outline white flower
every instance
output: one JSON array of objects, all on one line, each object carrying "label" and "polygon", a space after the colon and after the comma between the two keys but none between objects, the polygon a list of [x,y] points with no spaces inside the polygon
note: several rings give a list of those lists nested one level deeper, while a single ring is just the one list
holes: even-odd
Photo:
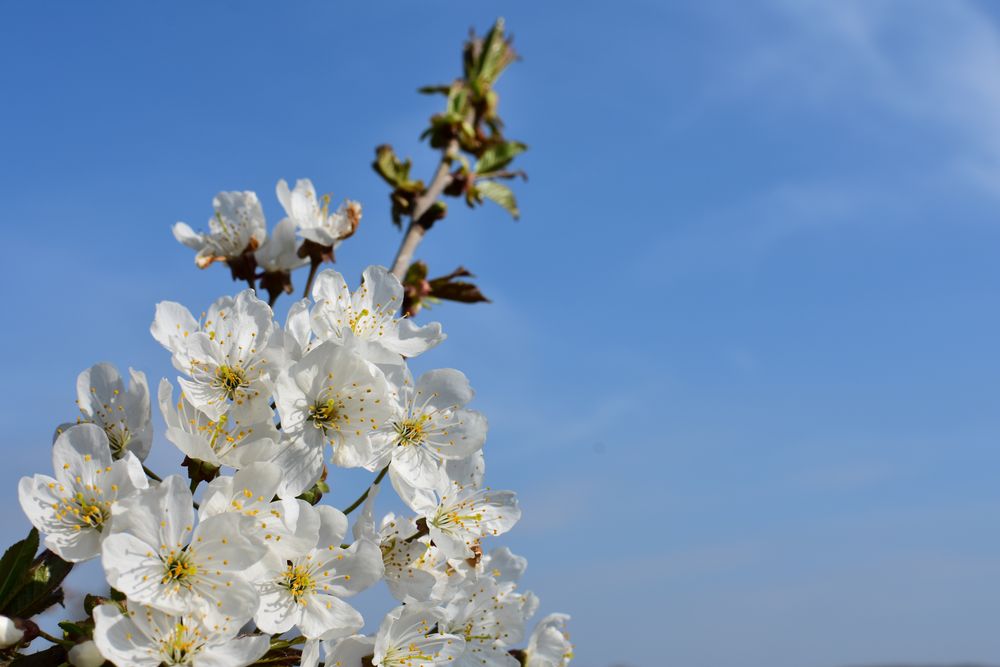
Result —
[{"label": "white flower", "polygon": [[24,631],[17,627],[12,619],[6,616],[0,615],[0,648],[6,648],[19,643],[24,635]]},{"label": "white flower", "polygon": [[396,487],[399,480],[410,486],[421,488],[437,487],[441,480],[444,461],[465,459],[482,448],[486,438],[487,422],[483,414],[463,407],[473,398],[473,392],[464,374],[454,369],[440,369],[425,373],[417,380],[415,388],[407,371],[405,381],[399,392],[394,416],[372,436],[376,460],[368,466],[374,469],[389,465],[390,478]]},{"label": "white flower", "polygon": [[[150,328],[151,335],[171,353],[173,366],[178,370],[186,371],[190,362],[187,356],[187,338],[193,333],[203,330],[202,322],[195,318],[186,307],[179,303],[163,301],[156,304],[154,320]],[[219,319],[220,314],[232,310],[235,299],[229,295],[218,298],[201,316],[207,326]]]},{"label": "white flower", "polygon": [[[364,658],[372,656],[374,652],[375,638],[370,636],[353,635],[334,642],[323,642],[326,655],[325,665],[332,667],[367,667]],[[414,663],[409,667],[419,667],[419,663]],[[305,659],[302,664],[305,665]]]},{"label": "white flower", "polygon": [[488,577],[477,580],[467,580],[463,586],[457,590],[446,606],[443,622],[439,626],[439,631],[464,637],[466,650],[454,663],[460,667],[519,667],[519,662],[507,652],[507,646],[520,641],[524,632],[524,623],[515,605],[502,599],[495,581]]},{"label": "white flower", "polygon": [[198,514],[201,520],[227,512],[235,512],[251,519],[245,534],[263,544],[277,558],[281,560],[294,557],[311,549],[316,545],[320,529],[320,515],[309,503],[298,499],[272,501],[281,483],[282,471],[277,465],[267,462],[258,462],[241,469],[232,476],[220,476],[209,483]]},{"label": "white flower", "polygon": [[391,611],[382,622],[375,639],[373,663],[376,667],[434,667],[451,663],[463,652],[465,645],[463,637],[431,631],[445,622],[444,610],[424,604],[414,603],[398,607]]},{"label": "white flower", "polygon": [[357,632],[364,624],[361,614],[341,599],[353,595],[370,586],[380,579],[383,571],[381,554],[377,545],[368,540],[359,540],[346,549],[341,546],[347,530],[347,519],[340,511],[328,506],[317,506],[321,519],[318,541],[316,547],[298,556],[285,559],[270,553],[255,569],[254,576],[260,595],[260,604],[254,619],[260,629],[267,633],[282,633],[297,625],[304,637],[313,639],[342,637]]},{"label": "white flower", "polygon": [[74,667],[101,667],[104,663],[106,659],[100,652],[96,644],[92,639],[72,646],[68,652],[68,663]]},{"label": "white flower", "polygon": [[[270,419],[271,369],[276,358],[280,357],[280,330],[273,320],[271,308],[248,289],[240,293],[234,300],[221,299],[198,331],[187,330],[194,318],[187,320],[174,309],[158,309],[152,332],[162,344],[164,340],[174,355],[174,365],[191,377],[178,379],[188,401],[211,419],[217,420],[232,409],[246,422]],[[178,336],[174,331],[178,324],[185,333]]]},{"label": "white flower", "polygon": [[362,207],[356,202],[348,201],[341,205],[339,209],[331,213],[329,211],[330,198],[328,194],[318,199],[312,181],[306,178],[297,180],[294,190],[289,190],[287,182],[283,179],[277,183],[276,194],[288,217],[299,230],[302,237],[319,245],[335,247],[345,238],[352,234],[360,221]]},{"label": "white flower", "polygon": [[316,347],[278,377],[275,390],[275,401],[281,418],[282,428],[294,441],[274,460],[287,471],[292,470],[303,460],[318,462],[321,469],[323,448],[328,442],[333,448],[333,462],[343,467],[357,467],[367,464],[372,459],[370,435],[391,415],[389,388],[382,371],[347,348],[328,342]]},{"label": "white flower", "polygon": [[107,363],[99,363],[84,371],[77,378],[77,404],[82,414],[80,423],[93,423],[102,428],[108,436],[113,455],[117,458],[126,450],[136,455],[141,461],[148,455],[152,442],[152,429],[149,391],[145,374],[129,368],[130,379],[129,388],[125,388],[123,380],[115,367]]},{"label": "white flower", "polygon": [[271,460],[278,453],[280,434],[271,420],[244,423],[239,414],[232,411],[214,420],[195,408],[183,394],[174,403],[172,384],[165,378],[160,381],[158,392],[158,401],[166,426],[165,437],[189,457],[216,465],[224,465],[239,469],[254,462]]},{"label": "white flower", "polygon": [[240,625],[230,624],[224,627],[208,628],[191,615],[171,615],[150,607],[130,604],[130,612],[124,615],[114,604],[103,604],[94,609],[95,626],[94,639],[102,655],[119,667],[152,667],[180,665],[198,667],[245,667],[257,661],[268,651],[270,638],[265,635],[236,637]]},{"label": "white flower", "polygon": [[465,643],[461,636],[439,633],[434,629],[445,620],[443,610],[426,604],[414,602],[394,609],[385,617],[375,637],[356,635],[344,638],[335,643],[325,642],[326,665],[338,667],[361,667],[368,664],[378,667],[438,667],[451,664],[464,652]]},{"label": "white flower", "polygon": [[526,621],[536,613],[539,601],[537,597],[529,591],[523,592],[517,591],[517,582],[523,574],[527,567],[527,559],[514,554],[506,547],[498,547],[482,557],[478,566],[479,570],[497,582],[500,598],[505,602],[512,602],[520,612],[522,620]]},{"label": "white flower", "polygon": [[445,337],[438,322],[419,327],[409,320],[398,317],[403,297],[403,289],[400,280],[383,267],[371,266],[364,271],[362,285],[352,296],[340,272],[331,269],[321,272],[316,279],[311,293],[315,304],[311,312],[312,327],[315,334],[321,339],[356,345],[361,348],[366,359],[376,363],[398,364],[402,362],[401,356],[414,357],[440,343]]},{"label": "white flower", "polygon": [[286,366],[299,361],[311,349],[314,339],[311,328],[309,311],[310,303],[308,299],[301,299],[290,306],[286,319],[286,323],[283,332],[283,343]]},{"label": "white flower", "polygon": [[298,255],[298,243],[295,233],[296,225],[294,220],[286,218],[277,224],[269,239],[255,252],[256,263],[266,272],[289,272],[306,264],[310,261]]},{"label": "white flower", "polygon": [[191,493],[180,476],[169,476],[159,485],[118,503],[115,508],[112,532],[102,544],[102,561],[109,584],[124,593],[128,598],[157,608],[168,613],[196,615],[210,627],[232,624],[238,627],[253,615],[258,601],[256,590],[241,576],[245,570],[260,560],[266,549],[245,535],[251,519],[235,513],[226,513],[208,518],[195,528]]},{"label": "white flower", "polygon": [[569,640],[569,635],[565,630],[565,626],[571,618],[567,614],[553,613],[540,621],[531,635],[525,652],[526,660],[525,667],[566,667],[569,663],[573,656],[573,647]]},{"label": "white flower", "polygon": [[401,602],[425,601],[432,598],[432,591],[443,579],[447,579],[444,569],[447,565],[446,560],[437,548],[429,544],[427,536],[418,537],[419,531],[414,517],[404,518],[389,514],[383,517],[380,527],[376,530],[373,512],[376,497],[381,485],[375,484],[369,490],[368,496],[353,529],[355,540],[367,539],[378,544],[381,552],[384,571],[383,577],[391,594]]},{"label": "white flower", "polygon": [[505,603],[511,603],[519,610],[521,618],[525,621],[533,615],[537,606],[537,597],[531,592],[520,593],[516,590],[517,582],[527,567],[527,560],[510,552],[507,547],[499,547],[476,559],[450,559],[447,564],[449,576],[435,590],[434,600],[450,600],[455,597],[457,588],[467,585],[467,582],[488,579],[496,584],[498,598]]},{"label": "white flower", "polygon": [[463,459],[446,461],[444,468],[444,477],[453,483],[465,486],[470,486],[478,488],[482,486],[485,473],[485,459],[483,450],[478,450],[468,457]]},{"label": "white flower", "polygon": [[147,485],[141,462],[127,450],[121,459],[114,461],[105,431],[93,424],[81,424],[68,429],[57,438],[53,446],[53,464],[55,478],[44,475],[21,478],[18,488],[20,504],[31,523],[46,535],[45,546],[67,561],[77,562],[98,556],[102,539],[106,538],[108,525],[116,502],[128,498]]},{"label": "white flower", "polygon": [[216,261],[224,261],[239,257],[247,250],[253,251],[266,240],[266,225],[259,201],[255,193],[247,191],[236,192],[221,192],[213,199],[214,215],[209,221],[209,233],[197,233],[187,224],[183,222],[176,223],[173,228],[173,234],[179,242],[197,251],[195,261],[199,268],[205,268]]},{"label": "white flower", "polygon": [[391,594],[401,602],[419,601],[438,598],[432,593],[445,584],[448,577],[446,573],[447,561],[440,549],[431,544],[427,536],[415,537],[419,532],[415,517],[397,517],[390,513],[383,519],[379,534],[379,541],[385,573],[385,580]]},{"label": "white flower", "polygon": [[494,491],[488,488],[480,489],[449,482],[434,490],[411,489],[400,497],[415,511],[422,515],[426,521],[431,539],[449,558],[469,558],[474,556],[473,546],[477,545],[482,537],[499,535],[509,530],[519,519],[521,515],[515,494],[510,491]]}]

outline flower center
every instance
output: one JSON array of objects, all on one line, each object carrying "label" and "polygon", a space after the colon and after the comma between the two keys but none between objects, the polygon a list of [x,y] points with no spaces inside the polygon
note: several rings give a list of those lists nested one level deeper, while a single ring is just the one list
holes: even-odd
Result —
[{"label": "flower center", "polygon": [[396,433],[396,440],[398,445],[403,446],[418,445],[424,442],[425,438],[424,425],[430,419],[425,415],[421,415],[420,417],[393,423],[393,427]]},{"label": "flower center", "polygon": [[342,402],[334,398],[330,398],[325,400],[319,400],[309,408],[309,414],[308,418],[317,429],[327,430],[336,428],[336,423],[339,417],[339,408],[343,407]]},{"label": "flower center", "polygon": [[302,605],[306,604],[305,596],[315,589],[316,583],[310,570],[305,565],[290,564],[286,570],[282,580],[279,585],[288,590],[295,602]]},{"label": "flower center", "polygon": [[65,498],[62,502],[59,515],[60,518],[71,515],[81,522],[76,525],[76,529],[80,530],[85,526],[100,530],[105,522],[110,518],[110,502],[101,501],[94,497],[85,497],[82,492],[78,492],[72,496]]},{"label": "flower center", "polygon": [[190,627],[181,622],[175,626],[171,633],[160,641],[160,650],[165,663],[169,665],[183,665],[190,664],[194,656],[200,649],[202,645],[202,638],[199,629],[195,627]]},{"label": "flower center", "polygon": [[171,584],[190,585],[188,580],[198,574],[198,568],[192,561],[189,553],[184,551],[169,555],[164,564],[164,575],[162,581],[165,584]]},{"label": "flower center", "polygon": [[428,655],[416,642],[412,642],[406,646],[390,647],[386,650],[381,664],[385,667],[408,667],[414,664],[418,664],[433,663],[438,655]]},{"label": "flower center", "polygon": [[235,399],[239,390],[249,386],[246,376],[246,372],[239,366],[232,366],[224,365],[217,368],[215,381],[216,385],[224,391],[228,399],[233,400]]},{"label": "flower center", "polygon": [[131,439],[132,435],[126,424],[122,423],[114,423],[104,425],[105,432],[109,440],[112,452],[114,458],[120,458]]},{"label": "flower center", "polygon": [[463,514],[462,510],[469,511],[473,508],[460,506],[449,508],[439,508],[434,517],[428,522],[443,531],[448,531],[457,529],[462,530],[466,530],[469,523],[476,527],[484,518],[482,512],[474,512]]}]

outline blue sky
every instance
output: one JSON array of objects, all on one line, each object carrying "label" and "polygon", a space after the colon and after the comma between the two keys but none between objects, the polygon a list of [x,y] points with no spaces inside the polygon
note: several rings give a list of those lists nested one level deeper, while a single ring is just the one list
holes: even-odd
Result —
[{"label": "blue sky", "polygon": [[[542,596],[542,611],[569,611],[580,667],[687,665],[691,667],[822,667],[883,661],[1000,660],[995,621],[1000,615],[1000,356],[1000,262],[1000,14],[984,3],[857,2],[381,3],[6,3],[0,11],[0,182],[4,182],[4,391],[1,537],[11,540],[28,528],[16,505],[16,479],[48,468],[49,434],[73,412],[75,374],[101,359],[173,378],[168,358],[147,333],[156,300],[178,300],[197,310],[236,287],[221,268],[199,273],[168,231],[176,219],[202,226],[219,189],[256,189],[272,225],[281,215],[272,191],[278,178],[311,177],[320,189],[365,203],[360,234],[343,246],[338,267],[349,277],[392,258],[400,237],[389,222],[386,189],[369,168],[375,145],[390,142],[426,176],[433,158],[415,139],[440,100],[415,95],[414,88],[454,77],[464,32],[505,15],[524,59],[501,79],[502,107],[510,135],[531,144],[522,161],[532,180],[517,189],[524,218],[514,224],[496,207],[469,212],[458,203],[418,251],[435,273],[463,264],[474,270],[493,305],[445,305],[423,316],[441,320],[450,338],[417,366],[457,366],[469,375],[492,425],[486,456],[492,485],[519,491],[525,519],[503,542],[530,559],[525,584]],[[335,502],[356,496],[364,477],[344,473],[335,478]],[[178,459],[161,438],[152,461],[166,472]]]}]

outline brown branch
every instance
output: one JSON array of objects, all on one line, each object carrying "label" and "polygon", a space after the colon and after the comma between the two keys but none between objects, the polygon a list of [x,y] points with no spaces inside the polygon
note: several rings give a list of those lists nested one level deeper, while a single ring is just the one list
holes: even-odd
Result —
[{"label": "brown branch", "polygon": [[322,260],[316,257],[312,257],[308,275],[303,292],[303,298],[307,298],[310,296],[310,292],[317,270],[322,262]]},{"label": "brown branch", "polygon": [[452,138],[443,150],[441,160],[430,184],[426,191],[415,201],[411,215],[411,221],[393,263],[392,272],[396,277],[402,280],[413,258],[414,253],[428,229],[420,220],[436,201],[451,181],[450,167],[458,151],[459,144],[457,139]]}]

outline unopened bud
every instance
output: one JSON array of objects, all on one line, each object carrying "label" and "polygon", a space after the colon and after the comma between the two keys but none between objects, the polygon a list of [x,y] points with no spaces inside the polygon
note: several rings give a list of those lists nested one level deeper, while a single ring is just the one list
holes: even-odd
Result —
[{"label": "unopened bud", "polygon": [[20,642],[24,636],[24,631],[15,624],[15,621],[5,616],[0,615],[0,648],[6,648],[14,645]]},{"label": "unopened bud", "polygon": [[68,652],[68,662],[74,667],[99,667],[104,664],[105,659],[98,649],[94,641],[88,640],[72,647]]},{"label": "unopened bud", "polygon": [[361,205],[359,202],[348,200],[345,204],[344,210],[348,221],[351,227],[350,231],[340,238],[344,239],[348,238],[355,233],[360,223],[362,215],[362,210]]}]

